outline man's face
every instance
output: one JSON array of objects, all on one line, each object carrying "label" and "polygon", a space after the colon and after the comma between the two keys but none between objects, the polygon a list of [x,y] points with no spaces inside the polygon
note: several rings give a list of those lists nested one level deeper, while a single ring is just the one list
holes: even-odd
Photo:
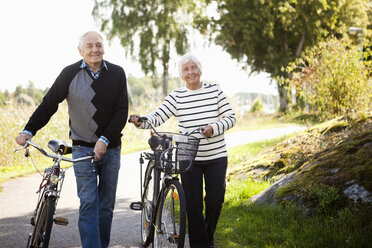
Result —
[{"label": "man's face", "polygon": [[104,51],[103,42],[101,38],[95,33],[88,33],[88,34],[84,36],[82,46],[78,47],[80,55],[82,56],[89,66],[93,69],[96,67],[101,65],[103,58]]}]

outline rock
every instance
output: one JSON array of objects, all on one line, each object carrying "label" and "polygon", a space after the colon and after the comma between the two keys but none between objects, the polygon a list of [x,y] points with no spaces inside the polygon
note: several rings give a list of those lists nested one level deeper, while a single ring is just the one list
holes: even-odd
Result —
[{"label": "rock", "polygon": [[353,184],[344,190],[344,194],[348,196],[348,198],[352,200],[353,200],[356,204],[359,198],[363,203],[372,203],[372,194],[362,186],[360,186],[357,184]]},{"label": "rock", "polygon": [[293,177],[295,174],[295,172],[291,172],[293,173],[288,174],[281,179],[270,186],[256,195],[251,197],[250,200],[253,203],[262,204],[275,205],[278,201],[278,200],[275,196],[276,193],[279,188],[286,185],[291,182]]}]

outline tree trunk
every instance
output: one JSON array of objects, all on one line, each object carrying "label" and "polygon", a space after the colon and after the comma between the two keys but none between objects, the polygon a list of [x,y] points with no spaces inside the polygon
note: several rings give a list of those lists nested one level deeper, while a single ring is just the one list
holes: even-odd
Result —
[{"label": "tree trunk", "polygon": [[166,97],[168,94],[168,89],[169,73],[168,71],[169,67],[169,61],[163,61],[163,87],[162,92],[164,97]]},{"label": "tree trunk", "polygon": [[288,93],[286,85],[288,83],[281,83],[278,79],[277,83],[279,95],[280,108],[280,112],[285,112],[287,110],[288,104]]},{"label": "tree trunk", "polygon": [[152,78],[153,87],[154,91],[154,99],[156,103],[158,100],[158,84],[157,77],[158,79],[156,71],[153,71]]}]

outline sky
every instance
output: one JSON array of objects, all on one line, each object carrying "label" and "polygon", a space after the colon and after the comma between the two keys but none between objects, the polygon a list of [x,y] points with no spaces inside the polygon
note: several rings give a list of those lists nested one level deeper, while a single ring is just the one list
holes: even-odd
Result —
[{"label": "sky", "polygon": [[[0,70],[0,90],[8,90],[12,92],[18,85],[27,86],[29,81],[33,82],[37,88],[43,89],[51,86],[63,68],[81,59],[77,48],[79,37],[86,32],[92,30],[99,30],[91,14],[94,4],[93,0],[10,0],[0,3],[0,45],[1,49]],[[255,92],[269,94],[277,94],[275,83],[271,83],[268,74],[264,73],[249,75],[249,71],[242,70],[240,65],[218,46],[209,44],[197,35],[191,34],[189,39],[194,41],[189,51],[200,59],[202,66],[202,80],[218,83],[227,95],[232,96],[238,92]],[[127,74],[137,77],[143,76],[139,63],[132,59],[125,57],[125,51],[120,45],[117,39],[111,42],[106,41],[104,59],[123,67]],[[177,64],[179,57],[172,57],[170,63],[170,74],[178,77]]]}]

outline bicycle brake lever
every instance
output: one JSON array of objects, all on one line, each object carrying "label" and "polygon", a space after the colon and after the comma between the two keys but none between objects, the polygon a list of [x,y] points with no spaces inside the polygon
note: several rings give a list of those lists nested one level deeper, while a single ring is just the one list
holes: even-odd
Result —
[{"label": "bicycle brake lever", "polygon": [[95,157],[95,153],[93,152],[89,152],[91,153],[87,153],[87,156],[93,156],[93,158],[91,160],[91,165],[94,161]]},{"label": "bicycle brake lever", "polygon": [[19,148],[14,149],[13,153],[14,151],[14,153],[21,150],[26,149],[29,145],[27,142],[25,145]]}]

